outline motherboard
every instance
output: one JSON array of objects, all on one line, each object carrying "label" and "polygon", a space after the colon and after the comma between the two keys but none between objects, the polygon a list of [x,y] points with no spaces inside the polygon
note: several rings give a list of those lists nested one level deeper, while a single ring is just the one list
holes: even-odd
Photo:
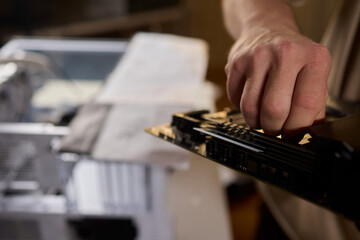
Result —
[{"label": "motherboard", "polygon": [[192,152],[230,168],[240,173],[245,174],[263,182],[272,185],[296,195],[304,199],[341,214],[359,223],[360,217],[360,198],[357,193],[357,183],[360,183],[360,174],[358,174],[360,167],[360,115],[351,116],[324,123],[310,128],[306,138],[301,143],[288,141],[277,137],[266,135],[260,130],[251,128],[246,124],[242,114],[236,110],[224,109],[226,110],[214,113],[205,110],[177,113],[173,114],[171,123],[149,128],[145,130],[153,135]]}]

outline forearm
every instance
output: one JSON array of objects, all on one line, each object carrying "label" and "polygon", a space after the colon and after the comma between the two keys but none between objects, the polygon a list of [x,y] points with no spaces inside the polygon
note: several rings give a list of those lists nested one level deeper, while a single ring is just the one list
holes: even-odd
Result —
[{"label": "forearm", "polygon": [[229,32],[235,40],[242,34],[246,34],[254,28],[261,28],[277,30],[278,29],[285,29],[298,32],[299,30],[297,26],[288,0],[222,0],[225,24]]}]

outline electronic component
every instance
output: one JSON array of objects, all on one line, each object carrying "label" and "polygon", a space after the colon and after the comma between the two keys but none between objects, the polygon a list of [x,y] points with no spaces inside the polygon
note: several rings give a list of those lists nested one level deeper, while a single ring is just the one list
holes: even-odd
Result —
[{"label": "electronic component", "polygon": [[146,129],[151,134],[161,138],[237,171],[246,174],[266,183],[279,187],[302,198],[339,213],[359,223],[360,217],[359,197],[355,185],[360,182],[360,174],[356,173],[360,170],[360,115],[343,118],[309,128],[311,137],[306,144],[293,143],[276,137],[269,136],[259,131],[249,128],[246,124],[241,113],[230,110],[225,110],[217,113],[210,113],[206,111],[197,111],[173,114],[172,123]]}]

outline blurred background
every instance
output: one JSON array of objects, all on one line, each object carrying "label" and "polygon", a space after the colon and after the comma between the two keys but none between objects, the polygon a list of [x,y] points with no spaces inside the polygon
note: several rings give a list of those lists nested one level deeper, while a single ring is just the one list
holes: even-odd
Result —
[{"label": "blurred background", "polygon": [[[146,32],[167,33],[203,39],[209,44],[209,63],[206,78],[217,85],[220,90],[220,96],[216,103],[217,110],[230,106],[224,90],[226,79],[224,72],[224,67],[226,63],[227,54],[234,40],[226,32],[222,19],[221,0],[79,0],[75,1],[65,0],[2,0],[0,10],[0,47],[16,36],[61,38],[78,38],[112,40],[128,40],[139,31]],[[237,182],[236,180],[223,186],[226,190],[231,222],[231,229],[234,239],[255,239],[259,220],[259,209],[262,202],[260,197],[253,188],[253,182],[243,181]],[[316,41],[320,40],[337,0],[329,0],[326,5],[321,4],[316,1],[308,1],[303,5],[294,7],[297,20],[303,33]]]},{"label": "blurred background", "polygon": [[[75,1],[61,0],[48,1],[44,0],[3,0],[0,10],[0,45],[17,35],[23,36],[66,37],[123,38],[128,38],[138,31],[144,31],[170,33],[199,38],[206,40],[210,46],[210,58],[207,79],[218,82],[220,86],[224,85],[225,76],[223,70],[226,63],[227,54],[233,41],[226,31],[222,20],[221,1],[217,0],[153,0],[149,1],[143,0],[79,0]],[[336,0],[329,0],[326,5],[316,1],[307,1],[303,5],[294,7],[296,16],[303,33],[316,41],[320,41],[323,33],[336,3]],[[217,106],[221,108],[230,105],[223,96]]]}]

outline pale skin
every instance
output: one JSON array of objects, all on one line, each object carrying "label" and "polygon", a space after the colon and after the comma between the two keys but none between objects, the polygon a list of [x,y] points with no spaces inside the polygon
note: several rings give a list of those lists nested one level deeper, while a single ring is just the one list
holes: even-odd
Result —
[{"label": "pale skin", "polygon": [[272,135],[282,134],[284,138],[295,138],[301,136],[306,128],[310,126],[315,122],[324,118],[325,114],[325,106],[327,98],[327,81],[331,67],[331,55],[325,47],[303,36],[295,22],[293,14],[288,1],[284,0],[222,0],[225,24],[229,32],[236,41],[230,51],[227,64],[225,68],[227,76],[227,91],[229,99],[233,105],[240,109],[244,116],[246,122],[250,127],[263,129],[265,133]]}]

